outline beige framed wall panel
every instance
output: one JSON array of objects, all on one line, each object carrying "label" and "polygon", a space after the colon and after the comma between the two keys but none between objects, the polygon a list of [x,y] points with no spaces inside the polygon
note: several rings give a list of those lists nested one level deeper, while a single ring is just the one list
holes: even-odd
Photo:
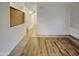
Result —
[{"label": "beige framed wall panel", "polygon": [[11,7],[10,8],[10,27],[16,26],[22,24],[24,24],[24,12],[21,11],[15,8]]}]

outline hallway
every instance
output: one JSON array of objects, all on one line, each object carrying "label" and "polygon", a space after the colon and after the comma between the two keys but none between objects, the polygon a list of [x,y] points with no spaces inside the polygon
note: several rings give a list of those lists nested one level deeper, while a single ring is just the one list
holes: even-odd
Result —
[{"label": "hallway", "polygon": [[79,56],[79,3],[73,2],[42,2],[38,3],[22,2],[2,2],[4,3],[0,3],[0,21],[0,28],[1,26],[0,33],[0,56]]}]

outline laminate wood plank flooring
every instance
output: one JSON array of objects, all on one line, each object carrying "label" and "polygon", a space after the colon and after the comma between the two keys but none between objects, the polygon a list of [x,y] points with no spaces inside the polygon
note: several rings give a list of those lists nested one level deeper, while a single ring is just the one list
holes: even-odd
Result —
[{"label": "laminate wood plank flooring", "polygon": [[[71,39],[65,38],[59,38],[45,37],[31,37],[29,41],[26,45],[21,55],[22,56],[79,56],[79,46],[70,40]],[[37,41],[34,42],[33,40],[36,39]],[[34,43],[36,42],[36,44]]]}]

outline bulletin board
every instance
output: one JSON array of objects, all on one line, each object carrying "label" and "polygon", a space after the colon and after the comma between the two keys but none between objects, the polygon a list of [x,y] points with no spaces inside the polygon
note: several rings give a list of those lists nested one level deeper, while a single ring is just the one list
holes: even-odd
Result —
[{"label": "bulletin board", "polygon": [[24,24],[24,12],[12,7],[10,7],[10,27],[12,27],[22,24]]}]

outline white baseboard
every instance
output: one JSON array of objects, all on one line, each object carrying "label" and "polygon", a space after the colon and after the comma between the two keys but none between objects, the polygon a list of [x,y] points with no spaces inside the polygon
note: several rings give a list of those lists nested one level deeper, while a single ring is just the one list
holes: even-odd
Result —
[{"label": "white baseboard", "polygon": [[37,35],[37,37],[66,37],[70,35],[68,35]]},{"label": "white baseboard", "polygon": [[23,38],[16,46],[11,52],[9,55],[10,56],[19,56],[23,51],[23,50],[29,39],[26,35],[23,37]]},{"label": "white baseboard", "polygon": [[79,39],[76,38],[71,35],[67,36],[67,38],[68,38],[74,42],[79,45]]},{"label": "white baseboard", "polygon": [[56,38],[54,37],[58,38],[56,37],[61,38],[68,38],[74,42],[79,45],[79,39],[76,38],[70,35],[39,35],[36,37],[51,37]]}]

